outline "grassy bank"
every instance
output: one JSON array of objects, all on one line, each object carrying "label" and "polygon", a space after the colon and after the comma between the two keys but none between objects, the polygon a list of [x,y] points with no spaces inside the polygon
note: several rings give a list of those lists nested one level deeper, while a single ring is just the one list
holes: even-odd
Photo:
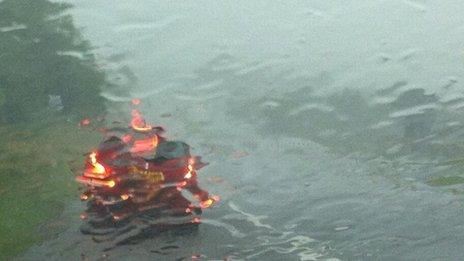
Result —
[{"label": "grassy bank", "polygon": [[0,260],[9,259],[43,239],[38,229],[41,224],[59,215],[68,201],[76,198],[78,194],[77,185],[74,181],[75,174],[72,169],[80,166],[83,161],[83,154],[96,145],[100,138],[99,133],[88,128],[78,128],[76,123],[70,123],[61,118],[28,124],[0,126]]}]

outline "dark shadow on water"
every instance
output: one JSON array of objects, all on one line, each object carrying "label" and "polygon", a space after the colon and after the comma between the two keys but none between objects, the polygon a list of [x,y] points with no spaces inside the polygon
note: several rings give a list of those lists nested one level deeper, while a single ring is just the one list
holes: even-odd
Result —
[{"label": "dark shadow on water", "polygon": [[0,4],[0,119],[5,122],[19,122],[34,119],[38,113],[42,113],[51,107],[59,107],[66,115],[94,115],[103,111],[105,107],[103,98],[100,96],[101,88],[105,83],[105,74],[97,68],[90,43],[83,39],[78,29],[74,26],[72,17],[64,12],[72,6],[68,4],[51,2],[47,0],[4,0]]}]

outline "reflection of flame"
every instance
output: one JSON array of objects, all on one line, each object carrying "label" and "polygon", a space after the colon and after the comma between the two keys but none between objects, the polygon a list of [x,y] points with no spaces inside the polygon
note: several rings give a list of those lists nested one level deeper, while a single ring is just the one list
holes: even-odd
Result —
[{"label": "reflection of flame", "polygon": [[131,115],[132,115],[131,126],[134,130],[142,132],[146,132],[152,130],[152,126],[146,123],[141,114],[137,109],[133,109]]}]

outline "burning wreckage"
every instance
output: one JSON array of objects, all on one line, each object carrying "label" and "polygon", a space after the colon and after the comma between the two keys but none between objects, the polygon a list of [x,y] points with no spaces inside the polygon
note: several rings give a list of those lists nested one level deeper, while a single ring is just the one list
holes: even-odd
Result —
[{"label": "burning wreckage", "polygon": [[[86,189],[80,199],[87,202],[87,209],[80,217],[86,221],[81,227],[82,233],[93,235],[95,240],[105,241],[112,239],[121,240],[157,229],[165,229],[178,226],[194,226],[199,224],[202,209],[210,207],[220,199],[216,196],[210,196],[208,192],[199,187],[197,181],[197,171],[206,165],[200,158],[191,156],[189,144],[179,141],[169,141],[162,136],[163,131],[162,127],[153,127],[146,123],[139,111],[134,109],[132,113],[132,120],[129,128],[117,128],[111,132],[95,151],[88,154],[83,175],[77,176],[76,181],[85,185]],[[200,203],[196,206],[181,193],[187,190]]]}]

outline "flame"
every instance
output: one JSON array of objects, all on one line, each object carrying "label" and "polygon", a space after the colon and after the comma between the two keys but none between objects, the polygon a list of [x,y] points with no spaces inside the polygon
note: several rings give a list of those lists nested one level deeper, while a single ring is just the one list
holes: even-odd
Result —
[{"label": "flame", "polygon": [[92,164],[96,164],[97,163],[96,156],[96,152],[92,152],[89,156],[90,160]]},{"label": "flame", "polygon": [[106,173],[106,170],[104,166],[97,161],[96,156],[96,152],[92,152],[89,156],[90,162],[92,164],[92,168],[91,172],[94,174],[98,174],[102,175]]},{"label": "flame", "polygon": [[206,200],[205,200],[200,203],[200,207],[203,208],[208,208],[212,206],[213,204],[214,203],[219,201],[220,199],[220,197],[216,195],[214,195],[212,196]]},{"label": "flame", "polygon": [[136,109],[133,109],[131,115],[132,115],[131,126],[134,130],[141,132],[147,132],[152,130],[152,126],[146,123],[140,112]]},{"label": "flame", "polygon": [[129,195],[125,194],[123,194],[120,196],[122,200],[127,200],[129,197]]},{"label": "flame", "polygon": [[193,174],[192,174],[194,170],[193,166],[189,164],[187,168],[188,168],[188,172],[186,173],[184,177],[185,179],[189,179],[192,178]]},{"label": "flame", "polygon": [[116,186],[116,182],[113,180],[107,180],[109,181],[99,179],[97,178],[91,178],[83,176],[78,176],[75,178],[77,182],[90,186],[97,187],[107,187],[112,188]]},{"label": "flame", "polygon": [[109,182],[108,180],[107,186],[111,188],[113,188],[116,184],[114,180],[110,180]]},{"label": "flame", "polygon": [[200,203],[200,207],[203,208],[209,208],[214,202],[214,200],[210,198],[206,200],[205,200]]}]

